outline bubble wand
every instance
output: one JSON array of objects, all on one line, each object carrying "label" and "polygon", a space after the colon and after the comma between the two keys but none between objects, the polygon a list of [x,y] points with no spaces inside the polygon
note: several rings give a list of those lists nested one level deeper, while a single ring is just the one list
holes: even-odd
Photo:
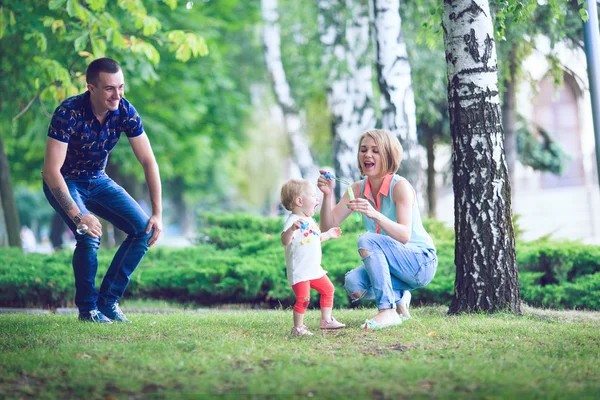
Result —
[{"label": "bubble wand", "polygon": [[[332,174],[328,172],[326,172],[322,174],[325,178],[329,179],[333,179],[338,181],[344,184],[348,185],[347,191],[350,200],[355,200],[354,194],[350,183],[342,179],[336,177]],[[361,218],[358,212],[354,212],[355,219],[357,222],[361,222]],[[349,205],[347,205],[348,207],[349,209]]]},{"label": "bubble wand", "polygon": [[[348,186],[347,190],[348,194],[350,200],[355,200],[354,194],[351,186]],[[354,213],[355,219],[359,223],[361,219],[359,213],[355,211]]]}]

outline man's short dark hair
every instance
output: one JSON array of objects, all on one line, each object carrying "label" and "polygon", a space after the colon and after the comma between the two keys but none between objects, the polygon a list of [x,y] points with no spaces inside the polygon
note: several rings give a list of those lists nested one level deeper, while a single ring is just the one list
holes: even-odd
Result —
[{"label": "man's short dark hair", "polygon": [[86,72],[86,82],[89,84],[96,85],[99,78],[99,74],[102,72],[109,73],[113,74],[119,72],[121,68],[120,64],[116,61],[110,58],[104,57],[106,58],[100,58],[92,61],[89,65]]}]

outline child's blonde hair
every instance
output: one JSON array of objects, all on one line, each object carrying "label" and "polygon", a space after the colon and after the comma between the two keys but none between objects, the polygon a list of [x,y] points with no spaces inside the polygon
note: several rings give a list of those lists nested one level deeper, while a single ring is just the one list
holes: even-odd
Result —
[{"label": "child's blonde hair", "polygon": [[305,179],[291,179],[282,186],[281,193],[281,203],[286,210],[292,211],[293,206],[296,199],[304,192],[311,187],[312,183]]},{"label": "child's blonde hair", "polygon": [[383,165],[383,174],[395,173],[399,167],[402,159],[403,149],[397,137],[390,131],[383,129],[372,129],[363,133],[359,139],[359,145],[357,153],[357,160],[359,169],[362,176],[364,176],[364,172],[359,159],[361,143],[365,137],[370,137],[375,143],[378,149]]}]

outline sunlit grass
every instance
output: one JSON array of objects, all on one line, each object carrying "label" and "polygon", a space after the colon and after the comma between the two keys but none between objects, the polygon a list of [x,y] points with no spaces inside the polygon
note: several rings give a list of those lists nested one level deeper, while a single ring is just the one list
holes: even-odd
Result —
[{"label": "sunlit grass", "polygon": [[[447,307],[422,307],[411,310],[414,318],[399,326],[378,331],[359,330],[360,323],[373,314],[374,309],[336,310],[333,315],[350,326],[346,329],[322,332],[318,329],[319,311],[308,311],[305,322],[316,335],[300,338],[289,336],[293,316],[290,310],[260,311],[249,310],[194,312],[183,310],[165,314],[129,313],[132,324],[104,325],[78,322],[75,315],[0,315],[0,392],[4,398],[200,398],[216,396],[220,398],[303,398],[537,398],[596,398],[600,392],[600,320],[597,313],[559,312],[526,308],[524,317],[509,314],[446,316]],[[127,302],[127,307],[144,305]]]}]

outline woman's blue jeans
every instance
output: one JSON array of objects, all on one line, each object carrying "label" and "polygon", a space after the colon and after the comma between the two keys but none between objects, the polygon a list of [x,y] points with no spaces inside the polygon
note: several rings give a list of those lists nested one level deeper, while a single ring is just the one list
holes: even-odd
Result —
[{"label": "woman's blue jeans", "polygon": [[120,186],[104,174],[97,177],[71,179],[65,178],[70,194],[82,213],[93,213],[109,222],[126,233],[127,237],[123,242],[114,257],[98,291],[95,286],[95,279],[98,268],[97,252],[100,245],[100,238],[77,234],[75,224],[59,205],[44,181],[43,188],[47,199],[75,235],[76,245],[72,261],[75,278],[76,295],[75,303],[81,314],[97,309],[98,305],[105,306],[115,303],[123,294],[129,282],[131,275],[141,261],[148,249],[148,240],[153,232],[145,233],[149,218],[136,201]]},{"label": "woman's blue jeans", "polygon": [[435,251],[404,244],[388,236],[374,233],[366,233],[359,236],[358,243],[359,254],[362,249],[368,253],[366,257],[361,256],[364,264],[348,272],[345,277],[345,289],[351,297],[353,302],[360,300],[375,300],[379,310],[394,308],[400,303],[404,290],[413,290],[427,285],[434,277],[438,262]]}]

